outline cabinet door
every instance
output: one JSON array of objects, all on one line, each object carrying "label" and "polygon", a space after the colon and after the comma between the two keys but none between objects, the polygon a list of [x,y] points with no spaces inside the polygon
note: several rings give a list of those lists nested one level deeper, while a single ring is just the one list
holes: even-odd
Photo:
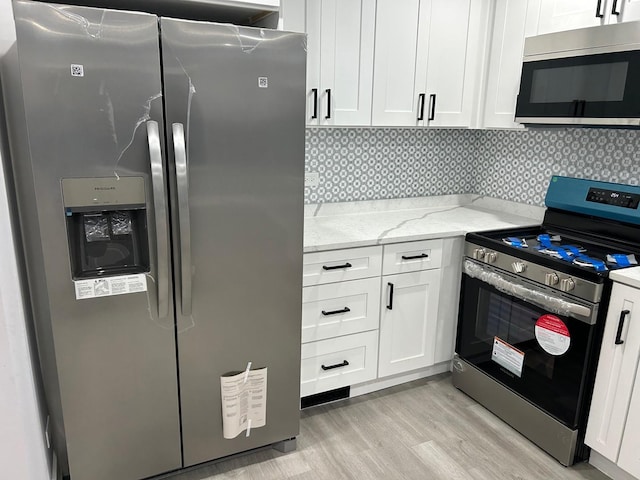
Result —
[{"label": "cabinet door", "polygon": [[[597,0],[535,0],[529,2],[529,11],[528,15],[532,16],[537,26],[535,33],[536,35],[548,33],[601,25],[605,24],[606,20],[608,4],[608,0],[603,0],[600,2]],[[597,6],[600,6],[600,12],[597,12]]]},{"label": "cabinet door", "polygon": [[[374,29],[375,25],[375,0],[321,0],[320,34],[320,65],[319,120],[321,125],[371,125],[371,102],[373,75]],[[320,0],[306,0],[316,2]]]},{"label": "cabinet door", "polygon": [[423,4],[428,7],[430,25],[428,35],[426,98],[424,125],[446,127],[467,127],[471,124],[474,107],[479,94],[479,77],[483,55],[484,41],[488,20],[488,2],[477,0],[423,0]]},{"label": "cabinet door", "polygon": [[429,18],[427,9],[420,0],[377,0],[376,16],[375,58],[372,125],[401,126],[420,125],[418,118],[422,112],[421,103],[424,99],[419,95],[425,95],[426,77],[427,44],[429,27]]},{"label": "cabinet door", "polygon": [[516,100],[519,89],[524,42],[527,7],[527,1],[497,0],[495,12],[486,82],[486,90],[482,126],[492,128],[522,128],[522,125],[514,122]]},{"label": "cabinet door", "polygon": [[383,276],[382,293],[378,376],[383,377],[433,365],[435,356],[440,270],[439,269]]},{"label": "cabinet door", "polygon": [[640,20],[640,0],[609,0],[608,16],[608,23],[616,23],[634,21]]},{"label": "cabinet door", "polygon": [[638,364],[638,355],[640,351],[640,291],[629,286],[614,284],[611,300],[606,321],[604,334],[585,439],[585,443],[605,457],[615,463],[617,460],[628,411],[631,394]]},{"label": "cabinet door", "polygon": [[629,414],[627,419],[618,462],[618,466],[635,477],[640,479],[640,448],[638,448],[640,444],[640,379],[636,379],[635,385],[629,408]]}]

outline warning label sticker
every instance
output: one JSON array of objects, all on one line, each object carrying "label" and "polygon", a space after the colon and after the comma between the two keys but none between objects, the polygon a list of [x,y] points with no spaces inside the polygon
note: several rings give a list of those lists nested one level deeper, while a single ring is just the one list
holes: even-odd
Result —
[{"label": "warning label sticker", "polygon": [[494,341],[492,353],[492,360],[519,377],[521,377],[523,368],[525,354],[508,343],[498,337],[494,337]]},{"label": "warning label sticker", "polygon": [[109,277],[105,278],[74,281],[76,300],[141,292],[147,291],[146,274],[137,274],[135,275],[128,275]]},{"label": "warning label sticker", "polygon": [[538,318],[535,325],[535,336],[540,346],[548,353],[556,356],[564,354],[569,349],[571,341],[570,333],[565,323],[557,316],[550,314],[545,314]]}]

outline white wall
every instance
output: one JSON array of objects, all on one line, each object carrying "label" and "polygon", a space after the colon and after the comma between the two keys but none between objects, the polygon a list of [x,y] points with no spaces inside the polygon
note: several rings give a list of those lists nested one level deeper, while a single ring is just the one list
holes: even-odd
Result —
[{"label": "white wall", "polygon": [[[37,399],[22,300],[22,293],[19,285],[14,243],[12,237],[4,173],[0,167],[0,426],[0,477],[21,480],[43,480],[49,478],[47,456]],[[10,0],[0,0],[0,57],[16,39]],[[0,149],[0,161],[5,160]]]}]

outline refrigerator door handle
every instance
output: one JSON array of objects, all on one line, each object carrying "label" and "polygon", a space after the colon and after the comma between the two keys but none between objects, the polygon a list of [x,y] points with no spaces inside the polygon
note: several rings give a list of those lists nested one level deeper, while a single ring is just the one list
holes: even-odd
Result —
[{"label": "refrigerator door handle", "polygon": [[191,266],[190,216],[189,211],[189,199],[188,170],[184,130],[183,124],[179,123],[173,123],[172,128],[174,148],[178,204],[180,254],[181,284],[181,305],[182,315],[187,316],[191,315],[192,307]]},{"label": "refrigerator door handle", "polygon": [[150,160],[155,220],[156,234],[157,293],[158,301],[158,317],[163,318],[167,316],[168,312],[169,283],[168,272],[169,259],[167,210],[165,200],[165,185],[163,165],[158,123],[154,121],[146,121]]}]

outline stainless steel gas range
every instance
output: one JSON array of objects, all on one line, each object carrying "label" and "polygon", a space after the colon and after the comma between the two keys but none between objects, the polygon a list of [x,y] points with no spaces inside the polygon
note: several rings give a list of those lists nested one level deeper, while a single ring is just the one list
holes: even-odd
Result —
[{"label": "stainless steel gas range", "polygon": [[547,207],[542,226],[472,233],[466,236],[455,359],[453,366],[453,383],[565,465],[586,459],[590,451],[583,441],[611,285],[608,276],[609,271],[636,265],[640,259],[640,187],[557,176],[551,178],[545,202]]}]

